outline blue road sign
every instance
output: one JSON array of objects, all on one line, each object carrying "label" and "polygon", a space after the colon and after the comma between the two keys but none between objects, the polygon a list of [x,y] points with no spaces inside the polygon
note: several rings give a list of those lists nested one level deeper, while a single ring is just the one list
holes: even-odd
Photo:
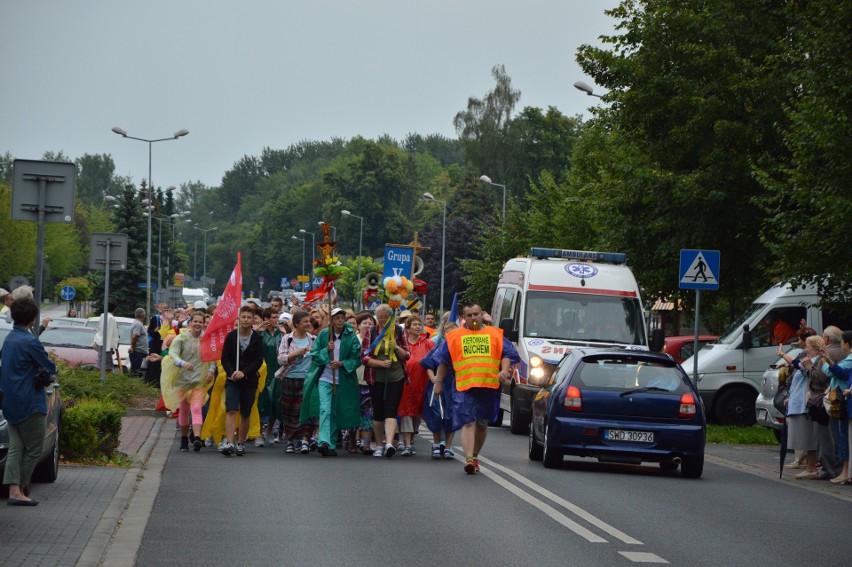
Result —
[{"label": "blue road sign", "polygon": [[323,282],[322,278],[320,277],[315,277],[312,281],[312,285],[315,287],[321,286]]},{"label": "blue road sign", "polygon": [[75,289],[71,286],[65,286],[61,288],[60,295],[61,299],[68,301],[72,300],[75,296]]},{"label": "blue road sign", "polygon": [[286,289],[290,288],[289,281],[286,277],[282,277],[280,281],[280,285],[281,289]]},{"label": "blue road sign", "polygon": [[712,250],[698,250],[682,249],[680,253],[679,289],[712,290],[718,290],[719,286],[720,264],[720,252]]},{"label": "blue road sign", "polygon": [[302,285],[300,282],[296,282],[293,286],[294,291],[301,291],[302,289]]},{"label": "blue road sign", "polygon": [[404,276],[410,279],[412,275],[414,252],[413,248],[404,246],[396,246],[386,245],[385,249],[384,258],[383,273],[385,277],[400,276]]},{"label": "blue road sign", "polygon": [[[141,282],[136,285],[140,289],[145,289],[147,288],[147,284],[143,282]],[[151,287],[152,291],[157,289],[157,284],[152,282]]]}]

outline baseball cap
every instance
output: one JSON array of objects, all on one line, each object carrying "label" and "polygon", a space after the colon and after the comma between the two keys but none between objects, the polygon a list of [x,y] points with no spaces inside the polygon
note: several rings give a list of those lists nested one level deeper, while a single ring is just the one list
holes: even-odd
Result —
[{"label": "baseball cap", "polygon": [[4,288],[0,288],[0,298],[4,297],[10,293],[9,291]]},{"label": "baseball cap", "polygon": [[337,307],[332,310],[330,315],[333,317],[340,313],[345,313],[345,311],[341,308]]},{"label": "baseball cap", "polygon": [[404,310],[399,314],[398,318],[401,319],[407,318],[411,316],[412,314],[413,313],[409,310]]},{"label": "baseball cap", "polygon": [[206,309],[207,307],[207,303],[201,300],[197,300],[193,305],[194,309]]},{"label": "baseball cap", "polygon": [[284,312],[280,314],[278,319],[279,323],[292,321],[292,316],[290,313]]}]

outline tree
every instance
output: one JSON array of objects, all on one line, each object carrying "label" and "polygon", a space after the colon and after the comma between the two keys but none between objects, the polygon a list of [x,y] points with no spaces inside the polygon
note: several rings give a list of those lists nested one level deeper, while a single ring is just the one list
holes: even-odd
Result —
[{"label": "tree", "polygon": [[[733,314],[768,283],[769,252],[758,237],[763,216],[757,202],[763,191],[755,178],[755,167],[787,154],[779,130],[786,122],[782,107],[793,87],[788,72],[773,63],[790,28],[783,0],[726,0],[710,3],[699,0],[626,0],[608,14],[620,20],[616,27],[620,34],[602,39],[608,49],[583,45],[576,56],[583,70],[609,91],[603,99],[609,105],[598,109],[590,142],[582,141],[573,156],[574,167],[585,161],[574,181],[582,192],[594,197],[598,230],[611,232],[603,238],[629,255],[647,287],[665,294],[677,294],[678,251],[682,248],[701,248],[722,250],[722,288],[707,301],[725,299]],[[590,146],[591,140],[603,144],[602,148]]]},{"label": "tree", "polygon": [[85,154],[76,160],[77,173],[76,186],[76,197],[85,204],[90,205],[100,204],[103,200],[104,196],[110,194],[114,195],[120,192],[122,185],[127,181],[115,177],[115,165],[111,156],[107,154]]}]

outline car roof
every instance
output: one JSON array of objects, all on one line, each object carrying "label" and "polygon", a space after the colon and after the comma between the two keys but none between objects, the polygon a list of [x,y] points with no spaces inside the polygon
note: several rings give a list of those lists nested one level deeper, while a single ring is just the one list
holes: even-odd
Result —
[{"label": "car roof", "polygon": [[617,357],[632,357],[643,360],[650,361],[657,361],[669,363],[674,362],[672,357],[668,354],[630,348],[608,347],[604,348],[596,347],[572,347],[572,352],[577,352],[583,357],[589,356],[602,357],[610,356]]}]

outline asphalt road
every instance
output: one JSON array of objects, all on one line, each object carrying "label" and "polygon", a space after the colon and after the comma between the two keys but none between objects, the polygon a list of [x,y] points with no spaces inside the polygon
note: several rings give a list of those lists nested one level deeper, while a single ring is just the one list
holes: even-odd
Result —
[{"label": "asphalt road", "polygon": [[708,462],[701,480],[689,480],[652,466],[601,465],[594,461],[566,458],[562,470],[548,470],[526,458],[526,439],[492,427],[481,461],[482,473],[472,476],[463,474],[461,461],[432,461],[428,455],[429,441],[418,439],[419,454],[412,458],[383,459],[345,454],[335,458],[283,454],[283,448],[249,448],[246,457],[225,458],[212,449],[179,454],[176,441],[170,451],[137,559],[137,566],[261,564],[280,565],[564,565],[603,566],[661,563],[695,566],[838,564],[838,549],[852,550],[830,526],[848,526],[850,502],[784,482],[776,482]]}]

